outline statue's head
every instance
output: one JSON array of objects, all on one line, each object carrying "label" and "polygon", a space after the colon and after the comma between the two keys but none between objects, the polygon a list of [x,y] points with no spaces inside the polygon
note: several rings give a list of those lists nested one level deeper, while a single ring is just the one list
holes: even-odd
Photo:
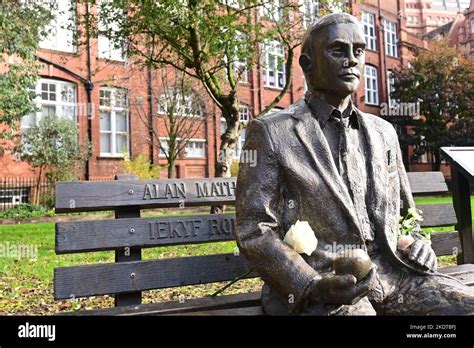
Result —
[{"label": "statue's head", "polygon": [[363,75],[365,63],[365,40],[361,23],[354,16],[344,13],[325,15],[312,24],[305,34],[302,46],[302,53],[299,62],[304,72],[309,89],[339,96],[344,97],[358,90]]}]

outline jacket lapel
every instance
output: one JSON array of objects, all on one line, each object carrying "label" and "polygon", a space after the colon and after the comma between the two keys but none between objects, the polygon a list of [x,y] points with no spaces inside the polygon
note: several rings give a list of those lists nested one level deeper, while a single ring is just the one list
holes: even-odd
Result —
[{"label": "jacket lapel", "polygon": [[330,150],[329,145],[317,120],[313,117],[309,108],[303,103],[301,112],[293,112],[291,116],[298,121],[295,126],[294,130],[301,143],[305,146],[316,169],[320,176],[324,181],[346,214],[352,221],[357,230],[362,241],[362,234],[358,219],[355,214],[355,209],[346,186],[343,181],[337,169]]},{"label": "jacket lapel", "polygon": [[367,163],[368,171],[368,180],[370,180],[369,188],[370,188],[371,205],[368,209],[369,217],[371,214],[373,218],[372,220],[378,225],[376,230],[384,231],[385,225],[385,219],[387,207],[387,187],[388,175],[386,162],[387,160],[385,141],[382,131],[377,127],[375,123],[367,124],[367,119],[358,109],[357,111],[361,127],[365,134],[368,153]]}]

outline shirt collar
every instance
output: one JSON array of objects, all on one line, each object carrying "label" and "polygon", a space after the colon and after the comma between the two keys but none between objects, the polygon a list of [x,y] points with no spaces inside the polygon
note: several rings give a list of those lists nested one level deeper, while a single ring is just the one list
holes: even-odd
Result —
[{"label": "shirt collar", "polygon": [[341,112],[332,105],[328,103],[317,93],[313,93],[305,95],[305,100],[313,115],[318,121],[322,130],[324,128],[331,117],[341,118],[341,116],[346,117],[349,115],[349,121],[348,125],[355,129],[359,129],[359,123],[357,109],[354,107],[351,99],[349,100],[349,104],[345,111],[341,115]]}]

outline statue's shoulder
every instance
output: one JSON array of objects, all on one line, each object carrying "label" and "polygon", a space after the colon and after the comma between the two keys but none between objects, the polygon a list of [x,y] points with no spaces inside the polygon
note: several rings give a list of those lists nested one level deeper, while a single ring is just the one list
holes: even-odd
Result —
[{"label": "statue's shoulder", "polygon": [[385,120],[381,117],[373,114],[363,112],[359,110],[358,110],[360,117],[362,117],[367,125],[370,127],[374,127],[376,128],[380,131],[388,135],[389,136],[397,136],[396,131],[392,123],[389,122]]},{"label": "statue's shoulder", "polygon": [[306,104],[302,98],[288,107],[259,117],[257,118],[269,129],[276,127],[280,129],[286,127],[293,127],[295,121],[294,116],[306,112],[307,108]]}]

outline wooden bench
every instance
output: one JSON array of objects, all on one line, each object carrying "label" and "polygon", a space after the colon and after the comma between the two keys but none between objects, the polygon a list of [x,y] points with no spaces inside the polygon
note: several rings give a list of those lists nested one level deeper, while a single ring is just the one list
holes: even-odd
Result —
[{"label": "wooden bench", "polygon": [[[61,182],[56,185],[56,212],[61,213],[115,210],[115,220],[56,223],[56,254],[63,254],[115,250],[115,263],[61,267],[54,269],[54,296],[56,300],[105,295],[110,294],[115,296],[115,308],[74,312],[81,315],[262,315],[259,292],[192,299],[181,301],[141,304],[142,291],[217,282],[229,281],[246,274],[251,267],[242,255],[238,253],[184,257],[153,260],[141,260],[141,253],[143,248],[234,240],[235,214],[173,216],[140,218],[140,210],[151,208],[174,208],[194,206],[231,204],[235,203],[235,178],[189,179],[142,181],[131,175],[120,175],[116,181],[100,182]],[[408,173],[413,193],[418,196],[445,195],[448,191],[442,173]],[[423,227],[451,226],[456,224],[456,216],[452,204],[418,206],[424,213]],[[457,231],[432,234],[432,245],[438,255],[451,255],[462,250]],[[474,272],[473,265],[468,264],[440,270],[457,277],[468,284],[474,284]],[[245,278],[257,277],[256,273],[248,273]]]}]

